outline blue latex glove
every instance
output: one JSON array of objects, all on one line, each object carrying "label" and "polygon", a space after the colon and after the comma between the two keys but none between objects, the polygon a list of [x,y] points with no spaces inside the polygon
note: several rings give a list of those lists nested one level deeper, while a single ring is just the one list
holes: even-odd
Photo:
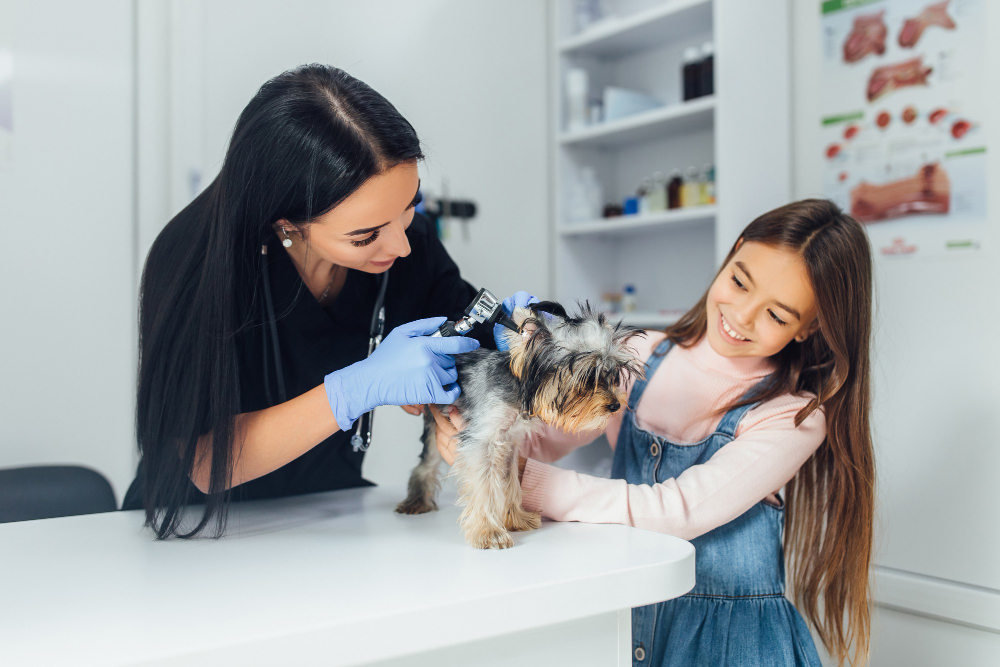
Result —
[{"label": "blue latex glove", "polygon": [[437,317],[411,322],[397,327],[390,332],[370,357],[327,375],[324,382],[329,403],[339,426],[345,431],[350,429],[354,421],[367,411],[381,405],[452,404],[460,395],[454,359],[451,355],[472,351],[479,347],[479,342],[472,338],[456,337],[430,337],[447,318]]},{"label": "blue latex glove", "polygon": [[[502,305],[503,310],[508,316],[512,315],[515,307],[525,307],[531,304],[540,302],[536,297],[524,291],[519,291],[503,300]],[[495,324],[493,334],[498,350],[505,351],[509,349],[504,332],[510,330],[499,324]]]}]

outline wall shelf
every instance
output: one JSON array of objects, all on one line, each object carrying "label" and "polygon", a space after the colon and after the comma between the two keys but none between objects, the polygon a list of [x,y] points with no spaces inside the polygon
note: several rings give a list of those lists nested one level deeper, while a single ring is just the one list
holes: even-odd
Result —
[{"label": "wall shelf", "polygon": [[694,223],[714,223],[717,212],[716,206],[709,205],[638,215],[632,215],[561,224],[556,228],[561,236],[576,236],[602,234],[612,234]]},{"label": "wall shelf", "polygon": [[[787,0],[649,0],[600,3],[607,12],[641,6],[645,8],[628,15],[599,20],[581,33],[573,34],[577,9],[574,0],[554,0],[550,3],[552,39],[549,51],[553,205],[552,219],[554,299],[564,303],[597,302],[632,285],[640,311],[616,316],[631,325],[653,329],[667,327],[702,296],[741,229],[761,213],[789,201],[791,176],[789,71],[788,19],[791,9]],[[701,179],[707,167],[714,167],[717,204],[606,219],[571,220],[569,216],[607,202],[621,202],[647,183],[660,183],[679,170],[686,181],[695,169]],[[665,106],[602,123],[567,130],[569,112],[565,78],[572,68],[587,71],[587,101],[599,100],[610,85],[644,92],[666,102]],[[682,101],[684,51],[709,43],[714,46],[714,95]]]},{"label": "wall shelf", "polygon": [[556,50],[563,55],[587,55],[603,57],[619,56],[640,51],[657,45],[682,39],[689,34],[710,29],[712,24],[712,0],[674,0],[625,17],[612,17],[601,20],[582,32],[559,41]]},{"label": "wall shelf", "polygon": [[715,95],[701,98],[644,112],[609,122],[593,125],[582,129],[562,133],[558,141],[564,146],[616,148],[674,133],[685,133],[712,128],[714,123],[714,113],[716,105]]}]

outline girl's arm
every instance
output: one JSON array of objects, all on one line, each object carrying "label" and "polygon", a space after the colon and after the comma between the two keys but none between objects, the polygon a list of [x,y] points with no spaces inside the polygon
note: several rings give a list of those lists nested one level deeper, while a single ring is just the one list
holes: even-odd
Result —
[{"label": "girl's arm", "polygon": [[575,434],[571,434],[553,427],[546,425],[541,431],[532,433],[522,444],[519,452],[521,457],[547,463],[561,459],[575,449],[590,443],[601,435],[605,431],[586,431]]},{"label": "girl's arm", "polygon": [[550,519],[596,523],[619,523],[691,539],[731,521],[786,484],[825,439],[825,416],[817,410],[798,427],[794,426],[794,416],[804,404],[803,398],[781,397],[751,411],[744,419],[745,425],[738,437],[723,447],[706,463],[690,467],[679,476],[654,485],[632,485],[623,480],[604,479],[557,468],[530,459],[526,461],[522,477],[523,506]]}]

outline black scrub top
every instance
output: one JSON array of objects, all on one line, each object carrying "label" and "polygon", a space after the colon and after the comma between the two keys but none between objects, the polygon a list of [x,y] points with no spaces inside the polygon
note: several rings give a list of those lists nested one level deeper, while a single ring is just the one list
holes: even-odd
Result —
[{"label": "black scrub top", "polygon": [[[323,383],[325,375],[367,357],[370,325],[378,288],[378,276],[350,269],[337,300],[323,308],[305,286],[286,251],[275,236],[268,245],[269,270],[286,396],[289,400]],[[454,319],[460,315],[479,291],[461,278],[458,268],[438,239],[433,223],[418,213],[407,231],[411,254],[397,259],[389,270],[385,300],[386,334],[395,327],[414,320],[442,315]],[[371,485],[360,473],[365,452],[355,452],[349,442],[354,430],[337,432],[296,459],[268,474],[232,488],[233,501],[260,499]],[[263,329],[257,325],[237,337],[242,412],[261,410],[279,401],[274,358],[269,343],[265,354]],[[142,508],[141,474],[129,487],[122,509]],[[487,347],[495,347],[491,330],[479,326],[471,334]],[[203,503],[205,496],[189,482],[188,503]],[[271,400],[265,387],[265,362]],[[255,314],[254,320],[261,321],[261,314]]]}]

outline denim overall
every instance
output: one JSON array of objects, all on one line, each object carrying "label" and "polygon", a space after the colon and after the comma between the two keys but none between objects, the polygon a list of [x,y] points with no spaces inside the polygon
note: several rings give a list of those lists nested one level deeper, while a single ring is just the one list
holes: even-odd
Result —
[{"label": "denim overall", "polygon": [[[820,666],[818,654],[806,624],[792,604],[784,596],[784,569],[782,539],[784,508],[761,501],[734,520],[690,541],[696,547],[696,584],[690,593],[677,599],[632,609],[632,645],[634,666],[651,667],[762,667],[796,665]],[[673,344],[667,339],[657,346],[646,367],[646,379],[634,383],[614,454],[612,477],[634,484],[651,485],[676,477],[692,466],[705,463],[722,447],[732,441],[741,419],[754,405],[735,408],[725,414],[713,433],[701,442],[689,445],[677,445],[636,426],[635,413],[647,384]]]}]

